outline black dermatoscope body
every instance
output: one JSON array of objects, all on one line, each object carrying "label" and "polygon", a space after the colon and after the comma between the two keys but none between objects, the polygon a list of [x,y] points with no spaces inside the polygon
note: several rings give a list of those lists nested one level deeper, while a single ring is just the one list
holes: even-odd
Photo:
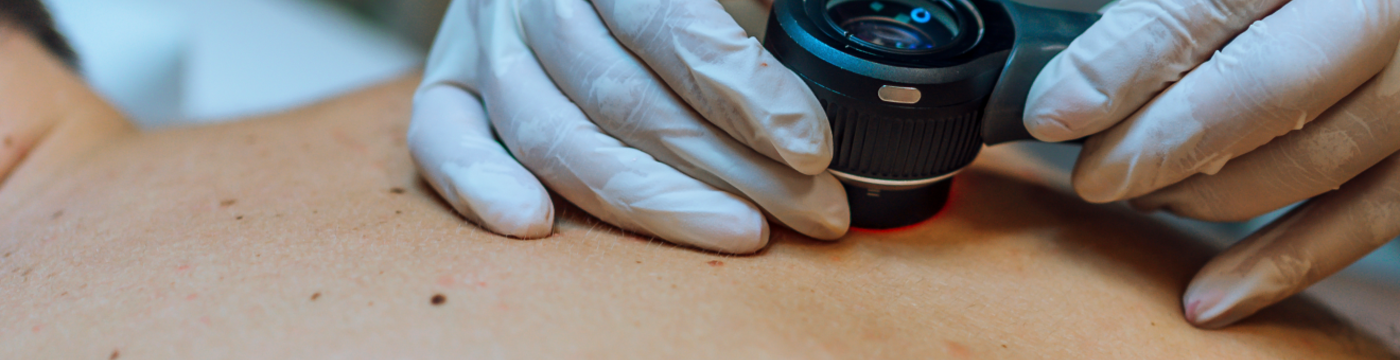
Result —
[{"label": "black dermatoscope body", "polygon": [[1098,15],[1040,8],[1002,0],[776,0],[769,16],[764,47],[808,84],[826,111],[834,134],[835,154],[829,170],[843,182],[850,203],[853,227],[879,229],[912,225],[937,214],[947,200],[952,177],[975,159],[982,146],[1032,138],[1021,120],[1029,88],[1045,64],[1098,19]]}]

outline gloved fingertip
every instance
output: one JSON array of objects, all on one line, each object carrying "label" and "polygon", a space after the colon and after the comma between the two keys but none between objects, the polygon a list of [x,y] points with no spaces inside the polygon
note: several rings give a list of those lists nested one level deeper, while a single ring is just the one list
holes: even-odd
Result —
[{"label": "gloved fingertip", "polygon": [[831,197],[822,211],[812,211],[810,215],[814,218],[804,228],[793,228],[798,232],[817,240],[834,241],[846,235],[849,230],[851,218],[849,206],[845,197],[844,193]]},{"label": "gloved fingertip", "polygon": [[1253,314],[1260,310],[1300,291],[1310,285],[1308,273],[1318,270],[1309,256],[1296,254],[1291,248],[1279,249],[1280,244],[1289,244],[1286,240],[1280,242],[1281,228],[1270,227],[1250,236],[1208,262],[1192,280],[1183,296],[1184,317],[1195,326],[1207,329],[1215,329],[1227,326]]},{"label": "gloved fingertip", "polygon": [[758,216],[757,226],[758,230],[756,233],[752,232],[744,233],[725,240],[724,252],[738,254],[751,254],[759,251],[766,247],[769,241],[771,234],[771,228],[767,221],[760,216]]},{"label": "gloved fingertip", "polygon": [[1109,203],[1125,199],[1129,189],[1129,181],[1131,181],[1126,174],[1119,174],[1114,171],[1096,168],[1098,164],[1081,160],[1074,172],[1072,178],[1072,184],[1077,194],[1090,203]]},{"label": "gloved fingertip", "polygon": [[507,214],[509,216],[498,216],[489,220],[482,219],[488,229],[499,234],[522,239],[534,239],[547,237],[553,234],[554,213],[551,201],[546,196],[539,205],[520,208],[527,213]]},{"label": "gloved fingertip", "polygon": [[748,119],[754,129],[740,131],[740,133],[753,132],[757,129],[763,129],[767,134],[760,136],[736,136],[743,142],[764,155],[783,163],[804,175],[816,175],[826,170],[833,158],[834,149],[831,131],[827,124],[827,118],[818,113],[790,110],[788,116],[772,116],[760,119]]},{"label": "gloved fingertip", "polygon": [[1234,323],[1254,313],[1258,308],[1242,306],[1241,301],[1250,298],[1248,288],[1239,283],[1217,278],[1198,276],[1189,286],[1183,298],[1184,317],[1191,325],[1204,329],[1219,329]]},{"label": "gloved fingertip", "polygon": [[704,232],[698,239],[691,241],[692,245],[707,249],[725,253],[738,254],[749,254],[757,252],[767,246],[771,232],[770,225],[760,212],[755,211],[742,217],[743,219],[728,226],[717,227],[697,230]]},{"label": "gloved fingertip", "polygon": [[1069,141],[1091,135],[1107,128],[1121,119],[1114,119],[1110,113],[1110,99],[1098,86],[1087,80],[1082,71],[1077,67],[1065,62],[1062,54],[1052,60],[1039,75],[1029,91],[1023,117],[1023,124],[1032,136],[1042,141],[1051,142]]},{"label": "gloved fingertip", "polygon": [[782,155],[790,167],[802,174],[812,176],[820,174],[827,170],[832,160],[832,152],[829,150],[826,151],[801,153],[797,152],[785,152]]},{"label": "gloved fingertip", "polygon": [[816,240],[829,241],[835,241],[845,236],[849,230],[850,220],[849,212],[847,215],[839,218],[833,217],[828,217],[828,220],[820,223],[822,226],[805,229],[799,232]]},{"label": "gloved fingertip", "polygon": [[1082,137],[1064,121],[1052,116],[1039,115],[1028,113],[1024,120],[1024,124],[1029,133],[1038,140],[1045,142],[1061,142],[1075,139]]},{"label": "gloved fingertip", "polygon": [[493,162],[480,162],[464,167],[450,161],[440,166],[439,173],[447,177],[458,199],[449,199],[459,212],[491,231],[504,235],[520,238],[537,238],[549,236],[553,231],[554,215],[553,204],[543,186],[528,172],[516,164],[501,164]]},{"label": "gloved fingertip", "polygon": [[830,227],[826,227],[813,230],[802,231],[803,234],[815,240],[826,241],[836,241],[848,234],[849,226],[832,226]]}]

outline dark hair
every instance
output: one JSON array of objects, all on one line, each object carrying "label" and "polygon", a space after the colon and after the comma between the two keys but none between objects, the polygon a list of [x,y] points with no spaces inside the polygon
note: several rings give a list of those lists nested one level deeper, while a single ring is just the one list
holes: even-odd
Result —
[{"label": "dark hair", "polygon": [[23,31],[38,41],[51,53],[60,59],[70,67],[76,69],[77,56],[64,37],[57,31],[53,20],[43,3],[39,0],[0,0],[0,27],[7,26]]}]

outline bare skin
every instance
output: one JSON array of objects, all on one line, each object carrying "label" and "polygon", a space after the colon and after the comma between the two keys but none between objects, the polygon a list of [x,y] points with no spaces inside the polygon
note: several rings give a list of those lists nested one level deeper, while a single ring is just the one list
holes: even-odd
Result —
[{"label": "bare skin", "polygon": [[[8,36],[0,46],[0,121],[16,121],[12,114],[59,114],[59,119],[0,187],[0,358],[759,358],[1187,358],[1272,359],[1391,358],[1380,345],[1306,301],[1287,301],[1224,331],[1194,329],[1182,319],[1178,299],[1188,280],[1214,249],[1123,208],[1087,205],[1047,185],[1029,163],[1012,152],[994,148],[958,179],[948,208],[934,220],[893,233],[854,232],[837,243],[815,242],[778,229],[769,248],[755,256],[731,257],[671,246],[618,231],[561,202],[557,234],[541,240],[499,238],[466,222],[440,201],[415,173],[403,140],[416,78],[411,76],[295,112],[232,124],[147,133],[132,132],[109,107],[23,37]],[[35,83],[55,88],[34,92]]]}]

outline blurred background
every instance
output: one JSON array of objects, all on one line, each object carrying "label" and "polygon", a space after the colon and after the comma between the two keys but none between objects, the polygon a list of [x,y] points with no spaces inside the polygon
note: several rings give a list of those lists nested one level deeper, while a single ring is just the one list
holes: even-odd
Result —
[{"label": "blurred background", "polygon": [[283,110],[320,100],[407,72],[420,65],[448,0],[383,1],[377,0],[52,0],[46,1],[82,59],[83,70],[91,83],[143,127],[154,128],[187,123],[203,123]]},{"label": "blurred background", "polygon": [[[449,0],[45,0],[80,56],[84,74],[97,90],[126,112],[138,124],[147,129],[215,122],[287,110],[339,95],[420,68]],[[1306,292],[1400,350],[1400,243],[1395,242]],[[1217,224],[1197,222],[1159,213],[1159,218],[1218,243],[1222,247],[1243,237],[1278,215],[1273,214],[1243,223]],[[1051,144],[1009,144],[1067,172],[1077,155],[1076,147]],[[750,0],[721,0],[733,13],[746,14],[735,18],[756,37],[765,22],[764,5]],[[1081,11],[1097,10],[1107,0],[1020,0],[1025,3]]]}]

